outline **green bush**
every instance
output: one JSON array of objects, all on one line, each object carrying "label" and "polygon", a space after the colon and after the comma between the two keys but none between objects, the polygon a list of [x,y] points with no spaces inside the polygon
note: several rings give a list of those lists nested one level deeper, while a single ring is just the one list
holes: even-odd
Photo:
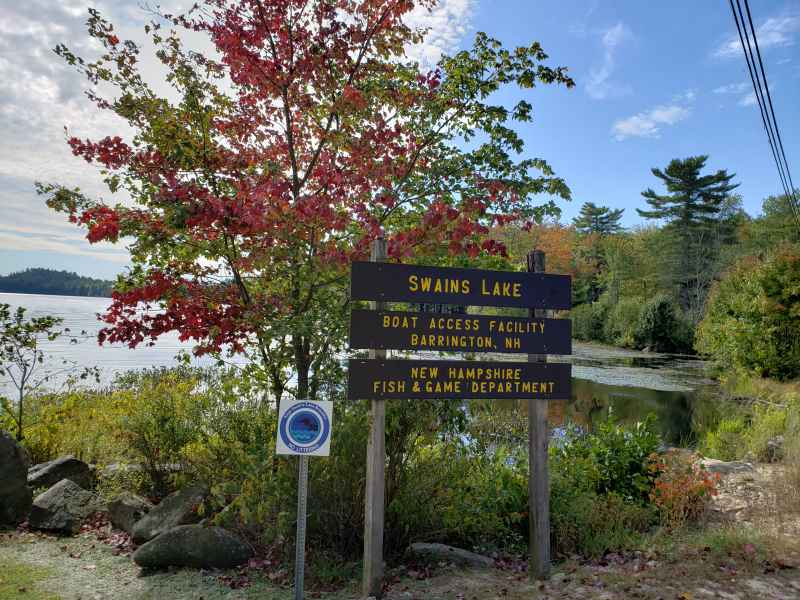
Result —
[{"label": "green bush", "polygon": [[172,370],[164,369],[154,369],[138,372],[131,372],[116,380],[112,400],[117,408],[116,436],[127,446],[127,453],[132,461],[142,465],[152,484],[151,493],[156,496],[163,496],[170,492],[173,484],[173,473],[181,470],[184,462],[184,450],[199,438],[204,423],[202,407],[214,401],[200,387],[201,373],[185,369]]},{"label": "green bush", "polygon": [[707,432],[700,442],[698,449],[703,456],[727,461],[734,460],[742,457],[746,450],[745,432],[747,425],[745,418],[740,415],[721,419],[716,427]]},{"label": "green bush", "polygon": [[636,347],[636,342],[634,333],[642,308],[642,300],[635,298],[622,298],[608,313],[607,319],[603,328],[603,338],[607,343],[619,346],[628,347]]},{"label": "green bush", "polygon": [[756,405],[753,409],[753,415],[751,419],[751,424],[746,433],[746,441],[748,452],[758,460],[765,462],[769,462],[780,459],[780,455],[775,456],[767,443],[778,436],[785,436],[787,432],[788,411],[786,408],[770,406]]},{"label": "green bush", "polygon": [[580,460],[589,460],[594,466],[596,473],[591,479],[594,483],[594,490],[600,494],[615,493],[628,502],[644,503],[648,501],[654,475],[648,470],[648,457],[659,449],[660,439],[654,428],[654,418],[651,414],[646,420],[627,427],[615,422],[612,417],[598,425],[595,432],[588,434],[569,432],[559,444],[554,445],[553,454],[562,460],[571,460],[578,456]]},{"label": "green bush", "polygon": [[681,352],[690,350],[692,346],[692,330],[680,316],[673,302],[665,295],[657,295],[643,306],[633,329],[633,338],[637,348],[649,348],[654,351],[663,352]]},{"label": "green bush", "polygon": [[591,492],[571,496],[567,502],[557,489],[555,499],[551,501],[551,543],[555,553],[562,556],[568,556],[576,553],[587,558],[598,558],[608,552],[627,550],[637,546],[643,534],[654,524],[657,513],[653,507],[626,502],[616,494],[599,495]]},{"label": "green bush", "polygon": [[569,555],[575,553],[589,557],[598,557],[608,551],[622,550],[635,546],[641,535],[655,522],[658,513],[648,504],[653,475],[648,472],[648,457],[657,447],[657,437],[651,431],[649,422],[626,428],[610,422],[605,424],[595,433],[584,434],[576,430],[567,430],[564,436],[551,446],[550,468],[551,480],[550,505],[552,546],[558,555]]},{"label": "green bush", "polygon": [[573,328],[573,336],[577,339],[588,341],[605,341],[603,332],[608,313],[608,307],[606,302],[600,301],[590,304],[583,304],[576,307],[571,311],[571,316]]},{"label": "green bush", "polygon": [[758,376],[786,380],[800,376],[800,249],[787,244],[765,259],[750,257],[741,260],[715,286],[710,295],[705,315],[698,329],[696,347],[699,352],[709,355],[715,363],[726,368],[740,369]]}]

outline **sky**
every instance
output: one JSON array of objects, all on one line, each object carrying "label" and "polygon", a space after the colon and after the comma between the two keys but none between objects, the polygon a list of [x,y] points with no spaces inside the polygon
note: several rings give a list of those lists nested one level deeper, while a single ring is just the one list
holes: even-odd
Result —
[{"label": "sky", "polygon": [[[432,28],[426,42],[409,53],[429,65],[442,54],[469,47],[476,32],[483,31],[511,47],[539,41],[550,57],[549,64],[567,66],[576,88],[545,86],[530,90],[508,89],[496,98],[509,107],[524,98],[533,104],[534,121],[517,128],[526,144],[525,157],[545,158],[572,190],[572,202],[560,202],[563,223],[571,221],[584,201],[626,210],[622,222],[630,228],[644,222],[634,210],[645,206],[640,192],[649,187],[663,191],[650,169],[667,165],[671,159],[708,154],[708,170],[726,169],[735,174],[746,211],[758,215],[763,198],[780,192],[779,181],[759,115],[727,0],[644,2],[638,0],[443,0],[433,13],[415,13],[412,22]],[[84,96],[84,81],[50,50],[60,42],[86,56],[97,50],[90,45],[84,26],[89,6],[98,8],[116,24],[121,38],[143,39],[142,26],[151,19],[138,0],[27,0],[0,3],[0,275],[30,267],[65,269],[89,276],[112,278],[129,264],[125,247],[90,243],[63,216],[49,210],[33,188],[36,181],[78,186],[89,194],[109,198],[95,169],[72,155],[65,141],[64,126],[74,135],[95,138],[130,132],[114,115],[99,114]],[[757,0],[751,4],[778,121],[793,177],[800,179],[800,33],[800,0]],[[150,58],[141,67],[157,88],[161,73]],[[161,0],[166,11],[185,9],[180,0]],[[204,41],[193,40],[201,50]]]}]

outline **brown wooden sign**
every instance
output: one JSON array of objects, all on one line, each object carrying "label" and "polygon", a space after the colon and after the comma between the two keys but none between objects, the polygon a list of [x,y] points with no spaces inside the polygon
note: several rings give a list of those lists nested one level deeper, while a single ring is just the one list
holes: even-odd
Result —
[{"label": "brown wooden sign", "polygon": [[348,399],[543,399],[569,398],[571,394],[571,365],[567,363],[552,363],[404,360],[372,360],[350,359],[348,371]]},{"label": "brown wooden sign", "polygon": [[564,319],[526,318],[468,315],[452,315],[431,313],[352,310],[350,325],[350,349],[393,349],[423,351],[484,352],[550,354],[571,355],[571,321]]},{"label": "brown wooden sign", "polygon": [[351,297],[355,300],[366,300],[485,306],[549,309],[571,309],[571,281],[569,276],[543,273],[519,272],[433,267],[387,263],[365,262],[356,262],[352,264]]}]

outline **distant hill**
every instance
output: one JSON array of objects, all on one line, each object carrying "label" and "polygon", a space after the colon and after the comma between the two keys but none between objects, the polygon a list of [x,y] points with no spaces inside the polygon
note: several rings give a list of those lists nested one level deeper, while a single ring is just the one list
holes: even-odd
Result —
[{"label": "distant hill", "polygon": [[38,294],[110,297],[114,282],[80,276],[73,272],[52,270],[43,268],[33,268],[0,277],[0,292]]}]

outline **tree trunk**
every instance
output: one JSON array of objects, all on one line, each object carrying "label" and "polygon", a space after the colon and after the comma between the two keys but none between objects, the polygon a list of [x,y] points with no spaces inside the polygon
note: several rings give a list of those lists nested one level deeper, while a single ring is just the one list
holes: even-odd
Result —
[{"label": "tree trunk", "polygon": [[21,386],[19,391],[18,408],[17,430],[16,435],[16,439],[19,443],[24,439],[23,430],[23,412],[24,392],[24,388]]},{"label": "tree trunk", "polygon": [[309,387],[310,355],[309,350],[309,345],[303,336],[294,336],[295,363],[295,367],[297,374],[297,399],[308,399]]}]

